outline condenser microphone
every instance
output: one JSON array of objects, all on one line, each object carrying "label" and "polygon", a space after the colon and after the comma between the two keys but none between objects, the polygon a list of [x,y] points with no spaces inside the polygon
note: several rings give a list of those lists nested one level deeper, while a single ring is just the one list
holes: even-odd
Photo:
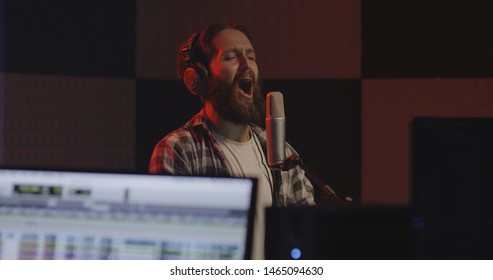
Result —
[{"label": "condenser microphone", "polygon": [[271,168],[278,168],[284,162],[285,158],[285,116],[284,111],[283,96],[281,92],[269,92],[266,97],[266,123],[267,145],[267,153],[268,163]]}]

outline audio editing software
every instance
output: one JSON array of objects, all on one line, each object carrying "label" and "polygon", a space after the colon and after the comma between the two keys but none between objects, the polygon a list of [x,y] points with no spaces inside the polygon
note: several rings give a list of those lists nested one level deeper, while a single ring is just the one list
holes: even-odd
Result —
[{"label": "audio editing software", "polygon": [[[155,176],[102,174],[52,173],[50,178],[29,178],[37,172],[18,172],[17,179],[6,178],[5,171],[0,171],[0,259],[159,259],[242,259],[245,255],[251,198],[252,181],[246,179],[242,180],[199,178],[171,178],[172,182],[166,182],[169,178]],[[229,201],[217,200],[218,196],[230,197]]]}]

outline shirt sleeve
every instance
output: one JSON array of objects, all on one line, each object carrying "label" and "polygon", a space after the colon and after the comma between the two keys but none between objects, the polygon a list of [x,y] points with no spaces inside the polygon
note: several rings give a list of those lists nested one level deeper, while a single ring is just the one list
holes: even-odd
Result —
[{"label": "shirt sleeve", "polygon": [[[288,198],[289,204],[304,205],[315,205],[314,192],[314,188],[312,184],[305,174],[304,170],[301,167],[297,166],[292,169],[286,172],[285,177],[288,177],[282,180],[287,183],[289,187],[289,193]],[[296,151],[287,143],[286,156],[289,157],[292,153],[298,155]]]},{"label": "shirt sleeve", "polygon": [[188,137],[185,133],[176,133],[176,132],[167,136],[157,143],[153,151],[149,164],[149,173],[160,174],[188,175],[192,173],[190,163],[190,151],[186,149]]},{"label": "shirt sleeve", "polygon": [[299,167],[295,167],[290,171],[291,183],[293,194],[298,205],[315,205],[314,194],[314,188],[312,184],[306,176],[304,170]]}]

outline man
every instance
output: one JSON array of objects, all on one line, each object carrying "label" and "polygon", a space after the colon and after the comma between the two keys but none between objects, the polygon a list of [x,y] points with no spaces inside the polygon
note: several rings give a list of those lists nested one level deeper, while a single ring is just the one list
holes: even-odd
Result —
[{"label": "man", "polygon": [[[265,113],[264,97],[260,92],[259,73],[254,50],[248,33],[245,28],[234,24],[219,24],[209,26],[194,34],[180,47],[178,58],[178,74],[190,92],[200,98],[203,104],[203,109],[182,127],[166,136],[155,146],[148,170],[152,173],[161,173],[187,175],[221,175],[258,178],[258,188],[252,259],[264,259],[264,207],[275,205],[314,205],[313,187],[305,176],[303,170],[297,167],[285,172],[269,170],[266,158],[266,135],[264,130],[257,125],[261,123]],[[286,157],[295,151],[288,145],[286,151]]]}]

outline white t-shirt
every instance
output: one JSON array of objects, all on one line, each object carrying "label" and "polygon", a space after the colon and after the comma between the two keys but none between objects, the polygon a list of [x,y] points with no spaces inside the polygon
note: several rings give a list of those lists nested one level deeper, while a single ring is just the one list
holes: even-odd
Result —
[{"label": "white t-shirt", "polygon": [[261,148],[260,143],[255,134],[251,132],[252,137],[246,142],[241,143],[222,136],[218,133],[213,131],[213,135],[224,154],[229,169],[234,176],[243,177],[250,177],[258,179],[258,184],[256,202],[256,208],[254,220],[253,245],[252,250],[252,259],[265,259],[264,245],[265,235],[265,208],[272,206],[272,179],[270,171],[267,165],[267,162]]}]

